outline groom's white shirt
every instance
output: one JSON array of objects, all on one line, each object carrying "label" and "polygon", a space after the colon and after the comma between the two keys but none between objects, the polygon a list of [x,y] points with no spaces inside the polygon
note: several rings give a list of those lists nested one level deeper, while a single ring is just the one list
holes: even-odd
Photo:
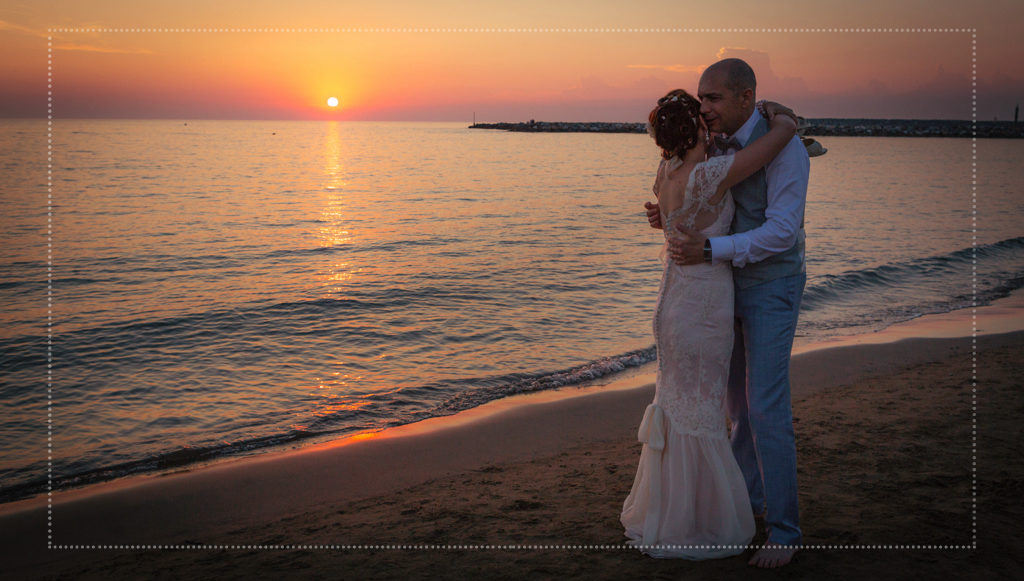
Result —
[{"label": "groom's white shirt", "polygon": [[[749,231],[711,239],[712,257],[715,263],[730,260],[735,267],[742,267],[749,263],[758,262],[792,247],[800,234],[804,214],[809,171],[809,157],[799,136],[795,136],[766,167],[767,195],[766,222],[759,227]],[[733,136],[745,147],[761,115],[756,111]]]}]

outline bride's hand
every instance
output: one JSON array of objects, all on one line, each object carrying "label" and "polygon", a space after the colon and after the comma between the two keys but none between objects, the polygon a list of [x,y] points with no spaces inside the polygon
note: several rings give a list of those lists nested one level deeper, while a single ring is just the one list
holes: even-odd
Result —
[{"label": "bride's hand", "polygon": [[799,119],[793,110],[779,103],[775,102],[762,100],[758,102],[757,106],[760,113],[770,121],[777,115],[783,115],[792,119],[794,123],[799,124]]},{"label": "bride's hand", "polygon": [[646,201],[645,206],[647,217],[652,228],[658,229],[662,229],[660,208],[659,204],[653,204]]},{"label": "bride's hand", "polygon": [[777,114],[768,120],[769,129],[774,129],[782,127],[787,129],[792,134],[796,133],[799,126],[799,121],[791,116],[783,114]]}]

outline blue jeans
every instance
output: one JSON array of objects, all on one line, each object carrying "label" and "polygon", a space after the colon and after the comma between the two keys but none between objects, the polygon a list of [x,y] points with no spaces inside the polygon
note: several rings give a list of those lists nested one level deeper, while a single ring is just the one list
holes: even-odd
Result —
[{"label": "blue jeans", "polygon": [[732,426],[731,447],[745,479],[754,513],[764,513],[770,542],[787,545],[798,545],[802,543],[798,512],[796,454],[791,405],[789,374],[790,356],[806,274],[799,274],[766,282],[744,289],[736,287],[735,302],[736,331],[727,396],[727,406]]}]

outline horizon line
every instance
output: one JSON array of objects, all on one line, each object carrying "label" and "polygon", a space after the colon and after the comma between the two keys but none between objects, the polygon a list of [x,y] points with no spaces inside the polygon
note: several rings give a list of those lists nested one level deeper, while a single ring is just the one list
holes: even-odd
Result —
[{"label": "horizon line", "polygon": [[[81,117],[27,116],[10,116],[0,115],[0,120],[72,120],[77,121],[86,120],[109,121],[179,121],[183,122],[218,121],[322,121],[349,122],[450,123],[462,123],[462,120],[442,119],[342,119],[278,117],[255,117],[251,118],[237,117]],[[1018,121],[994,119],[990,120],[953,118],[872,117],[849,117],[835,116],[829,117],[807,117],[806,120],[825,120],[830,119],[843,120],[890,121],[928,121],[980,123],[1015,123]],[[503,123],[565,123],[574,124],[597,123],[630,123],[645,124],[646,120],[626,121],[628,120],[608,121],[591,120],[587,121],[576,121],[527,119],[522,121],[477,121],[476,125]],[[473,119],[466,119],[467,123],[473,124]]]}]

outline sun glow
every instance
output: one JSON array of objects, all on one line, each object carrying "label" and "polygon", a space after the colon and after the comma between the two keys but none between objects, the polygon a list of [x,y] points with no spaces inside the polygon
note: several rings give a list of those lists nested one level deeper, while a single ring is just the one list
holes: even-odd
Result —
[{"label": "sun glow", "polygon": [[334,97],[331,97],[327,99],[327,105],[330,107],[336,107],[340,104],[338,98]]}]

